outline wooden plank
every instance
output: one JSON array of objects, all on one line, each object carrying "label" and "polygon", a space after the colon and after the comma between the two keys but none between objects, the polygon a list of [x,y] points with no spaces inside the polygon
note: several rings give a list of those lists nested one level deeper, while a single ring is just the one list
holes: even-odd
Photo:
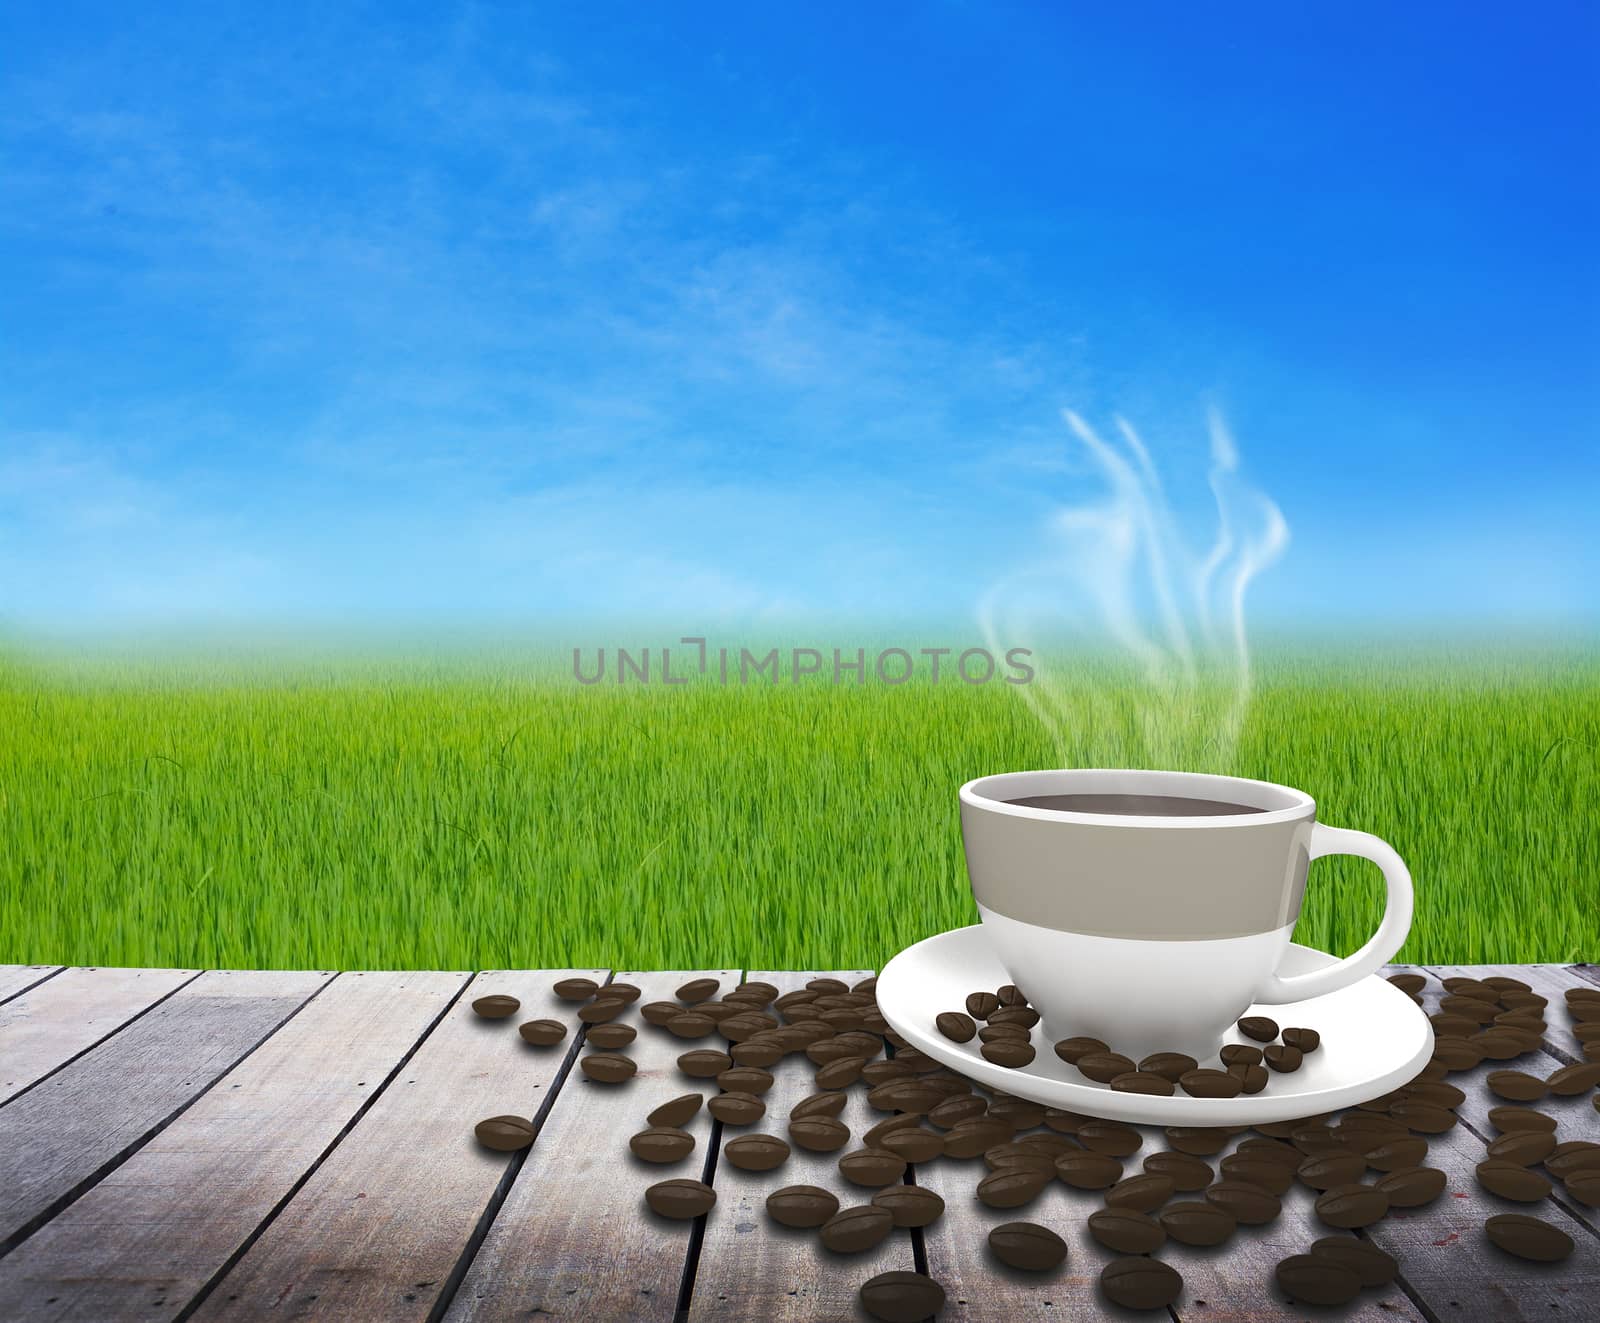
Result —
[{"label": "wooden plank", "polygon": [[102,968],[71,968],[0,1005],[0,1105],[103,1039],[199,974],[197,970]]},{"label": "wooden plank", "polygon": [[134,1023],[0,1109],[0,1254],[5,1252],[147,1140],[293,1014],[330,979],[330,973],[212,971],[191,982]]},{"label": "wooden plank", "polygon": [[[296,1319],[426,1320],[516,1158],[483,1150],[472,1137],[472,1125],[489,1115],[537,1115],[579,1049],[577,1007],[553,996],[552,983],[575,975],[604,980],[605,970],[482,972],[419,1048],[404,1070],[210,1294],[194,1317],[205,1321],[257,1319],[291,1304]],[[537,1049],[523,1045],[514,1027],[526,1018],[561,1018],[570,1032],[560,1046]],[[516,996],[523,1008],[507,1021],[484,1021],[470,1009],[473,998],[494,993]]]},{"label": "wooden plank", "polygon": [[0,965],[0,1003],[8,1000],[61,972],[62,966],[40,965]]},{"label": "wooden plank", "polygon": [[[791,1158],[771,1173],[747,1173],[719,1160],[713,1183],[719,1196],[715,1214],[708,1218],[696,1268],[688,1316],[692,1323],[707,1320],[831,1321],[860,1319],[859,1285],[881,1272],[917,1268],[911,1233],[896,1230],[874,1250],[859,1254],[836,1254],[823,1247],[816,1231],[785,1228],[768,1219],[764,1201],[771,1192],[788,1185],[811,1184],[834,1191],[844,1208],[870,1203],[874,1191],[850,1185],[837,1173],[837,1154],[811,1153],[794,1146]],[[815,1090],[813,1063],[796,1053],[772,1068],[776,1083],[766,1097],[768,1114],[755,1125],[735,1130],[719,1126],[721,1141],[741,1134],[764,1133],[786,1138],[790,1108]],[[870,976],[871,970],[808,972],[753,972],[748,978],[773,984],[783,993],[804,987],[809,980],[828,975],[852,985]],[[849,1101],[840,1118],[853,1132],[845,1153],[860,1146],[860,1135],[887,1115],[868,1106],[863,1085],[849,1090]]]},{"label": "wooden plank", "polygon": [[369,972],[340,974],[316,999],[222,1078],[190,1108],[0,1263],[0,1316],[36,1320],[167,1319],[177,1316],[294,1188],[377,1092],[468,980],[466,974]]},{"label": "wooden plank", "polygon": [[625,1145],[655,1106],[688,1090],[674,1063],[683,1050],[721,1040],[686,1043],[641,1022],[638,1005],[672,997],[675,989],[692,978],[716,977],[724,990],[739,980],[736,970],[623,973],[616,978],[640,986],[644,995],[617,1020],[641,1029],[628,1053],[638,1063],[638,1074],[622,1085],[597,1084],[573,1070],[555,1098],[542,1129],[444,1316],[449,1320],[524,1319],[542,1314],[588,1320],[673,1320],[695,1223],[659,1219],[643,1204],[643,1190],[658,1181],[681,1175],[700,1179],[712,1126],[704,1108],[689,1128],[698,1136],[697,1154],[675,1167],[654,1166],[633,1160]]}]

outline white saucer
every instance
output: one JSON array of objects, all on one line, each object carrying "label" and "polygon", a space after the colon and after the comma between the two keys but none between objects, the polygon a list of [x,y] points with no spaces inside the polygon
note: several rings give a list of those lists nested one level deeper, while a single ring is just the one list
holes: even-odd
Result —
[{"label": "white saucer", "polygon": [[[963,1009],[966,996],[974,990],[995,989],[1010,981],[981,924],[930,937],[895,956],[878,976],[877,1002],[886,1020],[909,1044],[974,1081],[1048,1106],[1135,1123],[1190,1126],[1255,1125],[1329,1112],[1375,1098],[1412,1079],[1433,1054],[1433,1030],[1420,1007],[1376,974],[1334,993],[1296,1003],[1251,1008],[1244,1014],[1268,1016],[1284,1027],[1310,1027],[1322,1034],[1322,1044],[1294,1073],[1274,1074],[1262,1093],[1229,1099],[1194,1099],[1180,1093],[1167,1097],[1118,1092],[1089,1080],[1058,1058],[1037,1027],[1033,1032],[1036,1060],[1020,1070],[996,1065],[979,1056],[980,1042],[956,1043],[939,1034],[934,1022],[937,1013]],[[1291,943],[1281,972],[1298,975],[1335,962],[1335,956]],[[1224,1042],[1248,1042],[1232,1028]]]}]

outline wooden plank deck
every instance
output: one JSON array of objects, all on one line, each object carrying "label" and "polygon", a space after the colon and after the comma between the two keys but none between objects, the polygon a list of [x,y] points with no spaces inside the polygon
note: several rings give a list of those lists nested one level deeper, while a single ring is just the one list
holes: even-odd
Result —
[{"label": "wooden plank deck", "polygon": [[[715,1093],[716,1082],[683,1077],[675,1058],[722,1040],[679,1040],[641,1023],[639,1007],[702,975],[731,988],[739,970],[616,973],[644,993],[616,1022],[637,1026],[637,1076],[620,1086],[595,1083],[577,1069],[587,1041],[575,1004],[554,998],[551,983],[578,974],[606,982],[605,970],[360,974],[97,970],[0,965],[0,1317],[9,1320],[476,1320],[864,1320],[856,1288],[877,1271],[924,1268],[947,1289],[943,1321],[1141,1318],[1106,1304],[1096,1284],[1109,1253],[1090,1238],[1084,1222],[1102,1199],[1053,1183],[1032,1206],[1000,1213],[973,1198],[982,1161],[920,1163],[908,1177],[944,1195],[946,1214],[928,1229],[896,1232],[866,1255],[838,1255],[767,1220],[763,1200],[782,1184],[826,1185],[849,1207],[872,1196],[838,1177],[836,1157],[795,1150],[781,1169],[756,1175],[721,1161],[721,1145],[740,1131],[695,1117],[696,1151],[680,1165],[648,1166],[626,1151],[654,1105],[685,1092]],[[1600,967],[1428,967],[1427,1008],[1437,1007],[1441,977],[1511,974],[1550,999],[1545,1050],[1448,1077],[1466,1093],[1455,1129],[1430,1139],[1430,1164],[1447,1171],[1447,1194],[1430,1206],[1394,1214],[1362,1234],[1401,1259],[1400,1281],[1342,1308],[1309,1310],[1285,1300],[1272,1279],[1275,1263],[1327,1233],[1303,1188],[1292,1189],[1274,1223],[1241,1231],[1218,1251],[1166,1245],[1157,1253],[1185,1274],[1185,1294],[1159,1317],[1185,1323],[1331,1318],[1446,1323],[1531,1319],[1600,1319],[1600,1212],[1556,1190],[1537,1205],[1511,1205],[1484,1192],[1473,1173],[1493,1136],[1488,1070],[1506,1067],[1543,1075],[1582,1057],[1562,997],[1570,986],[1600,987]],[[1568,1229],[1578,1249],[1556,1268],[1517,1261],[1488,1245],[1481,1223],[1493,1211],[1532,1212]],[[1071,1245],[1064,1267],[1039,1276],[1003,1269],[986,1250],[990,1226],[1024,1218],[1054,1226]],[[684,1174],[709,1181],[719,1196],[710,1217],[685,1224],[658,1219],[641,1205],[646,1185]],[[747,1131],[786,1136],[789,1107],[814,1088],[810,1062],[796,1054],[775,1065],[766,1116]],[[538,1139],[521,1155],[487,1154],[471,1138],[474,1121],[501,1112],[530,1117]],[[1600,1116],[1588,1095],[1541,1104],[1558,1120],[1558,1138],[1600,1141]],[[539,1016],[564,1020],[569,1034],[548,1050],[522,1045],[515,1024]],[[508,991],[524,1008],[507,1022],[477,1018],[470,1000]],[[844,1116],[855,1148],[879,1114],[855,1088]],[[816,973],[751,972],[787,992]],[[1129,1173],[1166,1139],[1148,1126]],[[868,971],[833,974],[853,984]]]}]

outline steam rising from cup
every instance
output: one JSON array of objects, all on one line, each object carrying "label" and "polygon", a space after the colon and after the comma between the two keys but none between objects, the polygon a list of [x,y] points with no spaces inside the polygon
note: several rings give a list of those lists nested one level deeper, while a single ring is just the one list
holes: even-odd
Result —
[{"label": "steam rising from cup", "polygon": [[991,652],[1022,645],[1034,649],[1035,681],[1018,689],[1055,741],[1062,766],[1114,765],[1223,770],[1231,764],[1253,686],[1244,602],[1251,581],[1278,558],[1289,541],[1289,528],[1276,504],[1241,475],[1238,449],[1220,413],[1210,412],[1210,487],[1216,510],[1216,534],[1203,556],[1187,545],[1148,447],[1126,419],[1114,418],[1115,437],[1105,438],[1076,413],[1062,411],[1074,443],[1105,490],[1102,501],[1059,508],[1045,524],[1046,548],[1039,561],[997,582],[979,603],[979,622]]}]

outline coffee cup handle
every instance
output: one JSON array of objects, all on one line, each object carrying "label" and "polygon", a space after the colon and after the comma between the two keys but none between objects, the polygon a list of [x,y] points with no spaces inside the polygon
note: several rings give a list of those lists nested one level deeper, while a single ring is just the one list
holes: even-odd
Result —
[{"label": "coffee cup handle", "polygon": [[1388,843],[1369,833],[1315,823],[1309,845],[1309,859],[1338,854],[1358,856],[1376,863],[1383,872],[1387,891],[1385,914],[1372,939],[1351,955],[1330,966],[1306,974],[1283,976],[1275,973],[1253,999],[1260,1004],[1274,1005],[1300,1001],[1333,992],[1374,973],[1396,954],[1406,939],[1413,916],[1414,899],[1411,877],[1402,859]]}]

